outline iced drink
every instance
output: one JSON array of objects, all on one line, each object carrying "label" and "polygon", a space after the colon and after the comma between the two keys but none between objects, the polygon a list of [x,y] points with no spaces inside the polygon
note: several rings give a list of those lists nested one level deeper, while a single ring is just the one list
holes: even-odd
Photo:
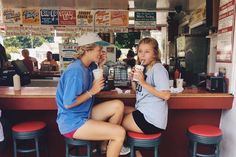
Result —
[{"label": "iced drink", "polygon": [[98,69],[93,70],[94,81],[95,80],[103,78],[103,69],[98,68]]}]

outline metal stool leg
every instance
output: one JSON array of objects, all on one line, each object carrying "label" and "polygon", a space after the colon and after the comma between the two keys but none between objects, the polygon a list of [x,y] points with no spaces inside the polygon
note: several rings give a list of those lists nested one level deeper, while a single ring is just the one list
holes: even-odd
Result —
[{"label": "metal stool leg", "polygon": [[88,157],[91,157],[91,145],[89,143],[87,146],[87,153]]},{"label": "metal stool leg", "polygon": [[38,138],[33,139],[35,140],[35,147],[36,153],[36,157],[39,157],[39,142]]},{"label": "metal stool leg", "polygon": [[193,146],[192,157],[196,157],[197,151],[197,142],[193,142]]},{"label": "metal stool leg", "polygon": [[130,157],[135,157],[135,150],[133,145],[131,145],[130,150]]},{"label": "metal stool leg", "polygon": [[66,157],[69,157],[69,147],[67,143],[66,144]]},{"label": "metal stool leg", "polygon": [[14,150],[14,157],[17,157],[17,148],[16,139],[13,138],[13,142]]},{"label": "metal stool leg", "polygon": [[158,157],[158,146],[155,146],[154,149],[154,157]]}]

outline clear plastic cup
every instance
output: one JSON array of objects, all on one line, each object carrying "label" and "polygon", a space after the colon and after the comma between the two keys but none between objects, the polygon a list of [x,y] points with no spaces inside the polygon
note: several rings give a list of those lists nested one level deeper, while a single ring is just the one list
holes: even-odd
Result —
[{"label": "clear plastic cup", "polygon": [[183,79],[176,79],[176,87],[178,88],[179,87],[183,87]]},{"label": "clear plastic cup", "polygon": [[103,78],[103,69],[98,68],[98,69],[93,70],[94,81],[95,80]]}]

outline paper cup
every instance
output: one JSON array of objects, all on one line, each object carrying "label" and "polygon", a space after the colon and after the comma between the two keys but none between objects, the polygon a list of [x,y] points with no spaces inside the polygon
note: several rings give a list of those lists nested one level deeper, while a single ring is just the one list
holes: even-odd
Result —
[{"label": "paper cup", "polygon": [[140,71],[143,72],[144,68],[144,66],[140,65],[135,65],[135,70],[133,78],[133,81],[139,81],[134,77],[137,75],[136,71]]},{"label": "paper cup", "polygon": [[183,87],[183,79],[176,79],[176,83],[177,89],[179,87]]},{"label": "paper cup", "polygon": [[95,80],[103,78],[103,69],[97,69],[93,70],[94,81]]}]

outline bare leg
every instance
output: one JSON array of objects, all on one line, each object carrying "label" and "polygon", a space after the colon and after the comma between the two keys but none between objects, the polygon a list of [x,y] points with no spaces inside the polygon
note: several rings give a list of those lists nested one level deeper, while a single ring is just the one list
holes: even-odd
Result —
[{"label": "bare leg", "polygon": [[[125,106],[125,112],[124,110],[125,115],[124,119],[122,123],[122,125],[125,129],[126,130],[132,131],[136,132],[143,133],[141,129],[137,126],[133,118],[132,113],[134,110],[135,112],[135,108],[127,106]],[[137,157],[142,157],[142,155],[140,151],[138,149],[136,152],[135,150],[136,156]]]},{"label": "bare leg", "polygon": [[[93,107],[91,116],[91,120],[88,120],[82,127],[78,129],[74,135],[74,138],[92,140],[110,140],[107,149],[107,157],[118,157],[125,137],[125,131],[122,127],[118,125],[116,125],[121,123],[123,117],[124,109],[124,105],[121,101],[117,100],[112,100],[114,101],[109,101],[102,103],[99,104]],[[108,122],[104,122],[102,121],[107,121],[108,119],[109,123]]]}]

